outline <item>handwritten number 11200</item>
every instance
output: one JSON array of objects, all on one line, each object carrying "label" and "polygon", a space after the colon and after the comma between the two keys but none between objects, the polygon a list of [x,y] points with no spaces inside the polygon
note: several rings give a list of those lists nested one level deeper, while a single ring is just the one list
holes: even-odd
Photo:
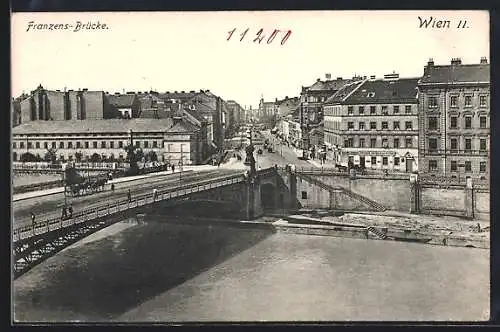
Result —
[{"label": "handwritten number 11200", "polygon": [[[267,37],[266,44],[271,44],[280,33],[281,40],[281,45],[284,45],[289,38],[292,32],[291,30],[283,31],[276,29]],[[259,29],[252,41],[260,43],[266,38],[266,34],[264,34],[264,29]],[[248,28],[239,34],[239,39],[241,43],[247,35],[250,29]],[[228,32],[227,42],[231,39],[236,31],[236,27]]]}]

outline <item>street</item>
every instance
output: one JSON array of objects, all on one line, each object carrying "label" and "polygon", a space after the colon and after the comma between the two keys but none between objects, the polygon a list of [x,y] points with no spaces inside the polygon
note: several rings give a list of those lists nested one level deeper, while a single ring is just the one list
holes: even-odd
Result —
[{"label": "street", "polygon": [[[155,188],[160,189],[164,189],[169,186],[173,187],[182,184],[214,178],[214,177],[240,173],[240,171],[221,168],[216,170],[183,172],[181,180],[179,173],[163,175],[126,182],[115,185],[115,190],[111,191],[109,183],[106,185],[104,191],[82,196],[73,197],[67,194],[67,203],[72,205],[75,214],[80,210],[92,208],[119,199],[126,199],[129,188],[133,197],[150,192]],[[37,221],[61,216],[61,209],[64,204],[64,193],[55,194],[31,198],[16,202],[13,202],[13,226],[18,227],[31,224],[30,213],[34,213]]]}]

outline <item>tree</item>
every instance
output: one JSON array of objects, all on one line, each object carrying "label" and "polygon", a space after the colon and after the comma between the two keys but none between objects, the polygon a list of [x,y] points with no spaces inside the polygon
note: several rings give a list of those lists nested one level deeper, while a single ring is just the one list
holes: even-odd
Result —
[{"label": "tree", "polygon": [[83,154],[80,152],[76,152],[75,154],[75,158],[77,162],[81,162]]},{"label": "tree", "polygon": [[148,152],[147,157],[148,161],[153,162],[154,162],[158,161],[158,157],[155,151],[152,150]]},{"label": "tree", "polygon": [[99,154],[95,153],[93,155],[92,153],[91,159],[90,157],[91,162],[99,162],[101,160],[101,156]]},{"label": "tree", "polygon": [[27,152],[23,154],[20,157],[21,162],[34,162],[38,161],[36,156],[33,153]]}]

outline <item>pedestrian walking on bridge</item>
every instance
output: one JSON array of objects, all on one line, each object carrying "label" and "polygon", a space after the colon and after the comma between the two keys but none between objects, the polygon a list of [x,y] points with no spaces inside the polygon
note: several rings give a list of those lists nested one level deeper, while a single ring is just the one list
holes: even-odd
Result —
[{"label": "pedestrian walking on bridge", "polygon": [[128,202],[131,202],[131,192],[129,188],[127,195],[128,199]]},{"label": "pedestrian walking on bridge", "polygon": [[157,194],[157,190],[155,187],[153,190],[153,201],[156,201],[158,193]]},{"label": "pedestrian walking on bridge", "polygon": [[63,220],[67,218],[67,207],[64,205],[62,209],[61,221],[62,220]]},{"label": "pedestrian walking on bridge", "polygon": [[32,211],[31,214],[31,219],[33,227],[34,229],[35,224],[35,220],[36,218],[34,213]]}]

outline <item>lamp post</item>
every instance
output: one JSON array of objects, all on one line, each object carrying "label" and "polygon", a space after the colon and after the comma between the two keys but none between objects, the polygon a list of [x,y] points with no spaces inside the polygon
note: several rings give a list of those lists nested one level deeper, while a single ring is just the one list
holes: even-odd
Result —
[{"label": "lamp post", "polygon": [[64,205],[66,208],[67,204],[67,200],[66,185],[66,175],[65,177],[66,172],[67,164],[62,164],[62,168],[63,174],[62,172],[63,178],[63,183],[64,201]]},{"label": "lamp post", "polygon": [[182,144],[181,142],[180,148],[180,152],[179,169],[179,182],[183,181],[182,180],[182,171],[183,161],[182,163],[183,157],[183,153]]}]

